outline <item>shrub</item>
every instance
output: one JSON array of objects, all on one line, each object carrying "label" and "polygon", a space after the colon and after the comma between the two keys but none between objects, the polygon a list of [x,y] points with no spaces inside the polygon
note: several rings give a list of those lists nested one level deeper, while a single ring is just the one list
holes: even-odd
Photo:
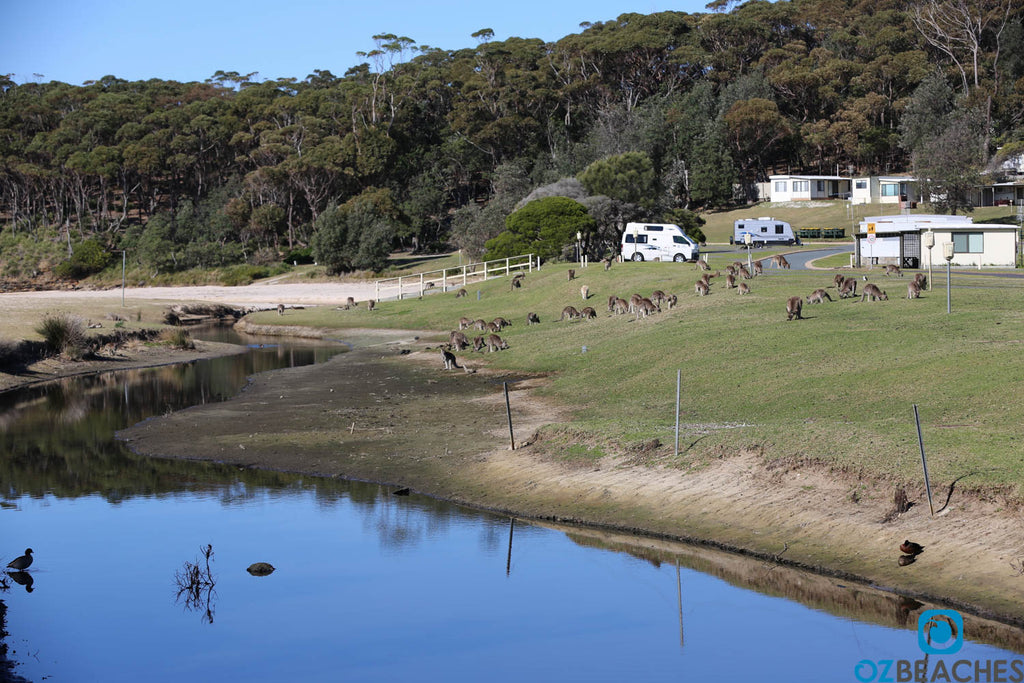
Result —
[{"label": "shrub", "polygon": [[55,269],[55,274],[60,277],[70,279],[80,279],[101,271],[110,263],[111,255],[96,240],[87,240],[76,246],[71,257],[58,265]]},{"label": "shrub", "polygon": [[42,336],[48,349],[52,352],[74,359],[80,359],[86,354],[88,347],[85,326],[81,318],[64,312],[52,314],[47,314],[36,329],[36,332]]},{"label": "shrub", "polygon": [[195,345],[188,331],[179,327],[165,330],[161,333],[160,338],[163,342],[175,349],[194,349]]}]

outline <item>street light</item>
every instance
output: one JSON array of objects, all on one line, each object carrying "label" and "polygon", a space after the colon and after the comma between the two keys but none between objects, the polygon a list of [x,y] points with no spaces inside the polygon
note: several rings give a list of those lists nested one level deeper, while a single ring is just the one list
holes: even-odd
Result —
[{"label": "street light", "polygon": [[928,250],[929,255],[928,262],[928,290],[931,291],[932,287],[932,250],[935,240],[933,231],[930,229],[922,235],[922,243]]},{"label": "street light", "polygon": [[950,292],[951,288],[950,273],[951,260],[953,259],[954,251],[954,246],[953,242],[943,243],[943,249],[944,257],[947,262],[947,314],[951,313]]},{"label": "street light", "polygon": [[752,243],[752,234],[749,232],[744,232],[743,239],[745,244],[747,248],[748,256],[748,272],[752,271],[751,254],[750,250]]},{"label": "street light", "polygon": [[577,231],[576,235],[577,247],[577,260],[582,268],[582,254],[581,245],[582,235],[581,231]]}]

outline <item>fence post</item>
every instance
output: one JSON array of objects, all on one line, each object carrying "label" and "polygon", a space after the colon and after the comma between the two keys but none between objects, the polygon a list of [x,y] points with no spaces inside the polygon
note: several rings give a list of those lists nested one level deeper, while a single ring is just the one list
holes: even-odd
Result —
[{"label": "fence post", "polygon": [[375,281],[375,301],[379,302],[380,300],[380,288],[379,281]]},{"label": "fence post", "polygon": [[447,273],[447,269],[443,269],[442,272],[442,293],[445,293],[447,290],[446,277]]},{"label": "fence post", "polygon": [[419,297],[422,298],[424,293],[424,275],[421,273],[419,276]]},{"label": "fence post", "polygon": [[531,255],[528,255],[528,260],[529,272],[531,272],[532,274],[533,268],[533,254],[529,254]]},{"label": "fence post", "polygon": [[487,277],[487,263],[485,260],[482,265],[483,265],[483,280],[486,281]]},{"label": "fence post", "polygon": [[507,277],[510,273],[510,258],[507,257],[505,260],[505,267],[506,275]]},{"label": "fence post", "polygon": [[403,298],[403,287],[402,278],[400,275],[398,278],[398,300],[402,300]]}]

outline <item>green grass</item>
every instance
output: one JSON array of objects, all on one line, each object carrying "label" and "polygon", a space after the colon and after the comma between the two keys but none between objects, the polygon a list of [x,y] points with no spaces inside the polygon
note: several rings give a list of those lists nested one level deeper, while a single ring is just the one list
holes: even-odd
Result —
[{"label": "green grass", "polygon": [[[512,348],[500,353],[467,355],[471,363],[487,362],[506,369],[552,376],[546,393],[575,412],[568,427],[582,435],[577,442],[604,444],[602,452],[625,452],[650,438],[673,443],[676,371],[681,370],[685,451],[678,460],[661,452],[664,466],[691,467],[703,458],[757,446],[770,458],[811,459],[845,469],[904,479],[919,479],[920,463],[911,405],[919,404],[933,483],[964,477],[957,486],[1005,485],[1016,489],[1022,481],[1024,458],[1019,426],[1024,422],[1024,399],[1019,378],[1024,367],[1024,288],[1015,281],[958,273],[954,280],[952,316],[946,314],[944,281],[915,301],[905,299],[907,278],[885,278],[875,271],[868,277],[890,293],[889,302],[845,300],[803,306],[807,320],[786,322],[785,299],[831,285],[831,272],[769,270],[751,282],[752,294],[740,297],[717,279],[710,296],[697,297],[692,287],[697,275],[693,264],[624,263],[607,271],[592,266],[573,282],[566,281],[566,265],[550,265],[527,276],[524,288],[511,293],[504,277],[469,287],[471,296],[457,300],[452,293],[380,304],[376,311],[318,308],[295,312],[286,323],[330,327],[380,327],[436,330],[445,337],[462,316],[487,319],[502,316],[515,323],[501,334]],[[678,307],[643,320],[606,313],[608,295],[650,294],[655,288],[679,295]],[[557,322],[563,306],[596,307],[600,316],[594,321]],[[282,324],[277,314],[254,314],[257,323]],[[541,325],[525,326],[528,311],[539,313]],[[588,284],[592,297],[583,304],[579,285]]]}]

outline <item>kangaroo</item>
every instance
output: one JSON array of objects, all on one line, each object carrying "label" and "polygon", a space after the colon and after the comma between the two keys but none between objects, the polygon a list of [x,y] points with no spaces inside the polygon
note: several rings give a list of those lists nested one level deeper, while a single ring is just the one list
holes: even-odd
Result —
[{"label": "kangaroo", "polygon": [[831,302],[832,300],[830,296],[825,289],[820,288],[813,291],[807,298],[807,303],[823,303],[826,299]]},{"label": "kangaroo", "polygon": [[652,294],[650,298],[654,303],[660,306],[667,298],[667,295],[661,290],[655,290]]},{"label": "kangaroo", "polygon": [[840,298],[856,297],[857,280],[853,278],[846,278],[843,283],[839,294]]},{"label": "kangaroo", "polygon": [[490,352],[507,349],[509,348],[508,343],[495,334],[490,334],[487,339],[487,346]]},{"label": "kangaroo", "polygon": [[475,351],[481,351],[486,345],[483,335],[474,338],[473,345]]},{"label": "kangaroo", "polygon": [[367,301],[367,310],[370,311],[374,310],[376,306],[376,302],[372,299]]},{"label": "kangaroo", "polygon": [[698,258],[696,262],[696,268],[699,270],[709,271],[710,267],[708,263],[702,258]]},{"label": "kangaroo", "polygon": [[834,277],[834,285],[837,289],[841,290],[844,282],[846,280],[845,276],[840,273],[836,273]]},{"label": "kangaroo", "polygon": [[489,322],[485,324],[485,331],[496,333],[501,331],[501,327],[493,322]]},{"label": "kangaroo", "polygon": [[346,309],[357,307],[358,305],[354,298],[350,296],[351,297],[347,297],[346,304]]},{"label": "kangaroo", "polygon": [[758,260],[753,262],[753,275],[759,275],[763,274],[763,265],[761,261],[762,260]]},{"label": "kangaroo", "polygon": [[908,283],[908,288],[907,299],[915,299],[920,297],[921,292],[921,288],[916,282],[912,281]]},{"label": "kangaroo", "polygon": [[787,312],[787,321],[792,320],[794,317],[799,320],[803,319],[801,314],[802,308],[802,300],[800,296],[796,296],[788,299],[786,308]]},{"label": "kangaroo", "polygon": [[461,351],[469,346],[469,342],[464,333],[457,331],[453,331],[450,333],[449,344],[457,351]]},{"label": "kangaroo", "polygon": [[569,269],[568,272],[568,280],[571,281],[576,278],[575,277],[575,269]]},{"label": "kangaroo", "polygon": [[462,369],[467,373],[472,373],[473,371],[466,367],[458,365],[455,355],[447,349],[441,348],[443,364],[445,370],[451,370],[455,368]]},{"label": "kangaroo", "polygon": [[513,277],[510,283],[510,291],[521,287],[523,279],[526,277],[521,273],[514,276]]},{"label": "kangaroo", "polygon": [[726,266],[726,268],[727,274],[735,276],[737,273],[737,267],[731,264]]},{"label": "kangaroo", "polygon": [[580,289],[581,298],[585,301],[589,299],[589,287],[586,285],[582,285]]},{"label": "kangaroo", "polygon": [[486,329],[487,322],[482,319],[478,319],[474,321],[473,325],[476,330],[482,331]]},{"label": "kangaroo", "polygon": [[285,307],[283,304],[278,304],[277,309],[278,314],[280,315],[284,315]]},{"label": "kangaroo", "polygon": [[921,291],[927,289],[927,276],[923,273],[917,273],[914,278],[914,281],[918,286]]},{"label": "kangaroo", "polygon": [[634,293],[630,298],[628,302],[628,312],[632,313],[635,312],[640,303],[643,298],[639,293]]},{"label": "kangaroo", "polygon": [[750,287],[745,282],[741,282],[738,286],[738,290],[739,295],[744,295],[750,293]]},{"label": "kangaroo", "polygon": [[623,299],[616,297],[615,306],[614,304],[613,313],[620,314],[625,314],[629,312],[629,302]]},{"label": "kangaroo", "polygon": [[613,259],[612,257],[608,257],[604,259],[603,258],[604,266],[604,270],[607,271],[611,269]]},{"label": "kangaroo", "polygon": [[884,301],[887,300],[887,295],[885,291],[881,290],[875,285],[873,283],[869,283],[864,286],[861,298],[862,303],[867,296],[871,301],[880,300]]},{"label": "kangaroo", "polygon": [[499,331],[505,327],[511,325],[511,322],[501,317],[497,317],[491,322],[497,326]]},{"label": "kangaroo", "polygon": [[614,295],[609,296],[607,309],[609,313],[614,312],[615,305],[618,300],[618,296]]},{"label": "kangaroo", "polygon": [[455,298],[462,298],[467,296],[467,291],[465,288],[461,288],[455,293]]},{"label": "kangaroo", "polygon": [[466,317],[461,317],[459,320],[459,331],[464,330],[473,327],[473,321]]},{"label": "kangaroo", "polygon": [[531,312],[527,314],[527,325],[537,324],[541,323],[539,317],[535,312]]},{"label": "kangaroo", "polygon": [[790,269],[790,265],[787,259],[781,254],[776,255],[772,256],[772,261],[778,268],[783,269]]},{"label": "kangaroo", "polygon": [[567,319],[576,319],[580,317],[580,312],[572,306],[566,306],[563,310],[561,316],[561,322]]},{"label": "kangaroo", "polygon": [[595,309],[591,307],[584,307],[580,312],[581,317],[584,319],[592,319],[597,317]]},{"label": "kangaroo", "polygon": [[726,276],[726,288],[729,289],[735,288],[736,284],[735,276],[729,272]]},{"label": "kangaroo", "polygon": [[894,265],[885,265],[884,275],[887,277],[891,275],[894,275],[899,277],[903,277],[902,272],[898,266]]},{"label": "kangaroo", "polygon": [[707,284],[702,280],[698,280],[695,284],[695,293],[701,296],[706,296],[709,292],[709,288]]},{"label": "kangaroo", "polygon": [[740,276],[744,279],[752,279],[752,276],[745,266],[740,265],[737,271]]},{"label": "kangaroo", "polygon": [[712,278],[720,276],[720,271],[715,271],[717,272],[713,274],[707,273],[702,274],[701,279],[706,285],[710,287],[711,281]]},{"label": "kangaroo", "polygon": [[646,317],[660,311],[660,308],[649,299],[644,298],[637,310],[637,319],[642,315]]},{"label": "kangaroo", "polygon": [[666,298],[669,310],[676,306],[678,302],[678,298],[675,294],[671,294]]}]

